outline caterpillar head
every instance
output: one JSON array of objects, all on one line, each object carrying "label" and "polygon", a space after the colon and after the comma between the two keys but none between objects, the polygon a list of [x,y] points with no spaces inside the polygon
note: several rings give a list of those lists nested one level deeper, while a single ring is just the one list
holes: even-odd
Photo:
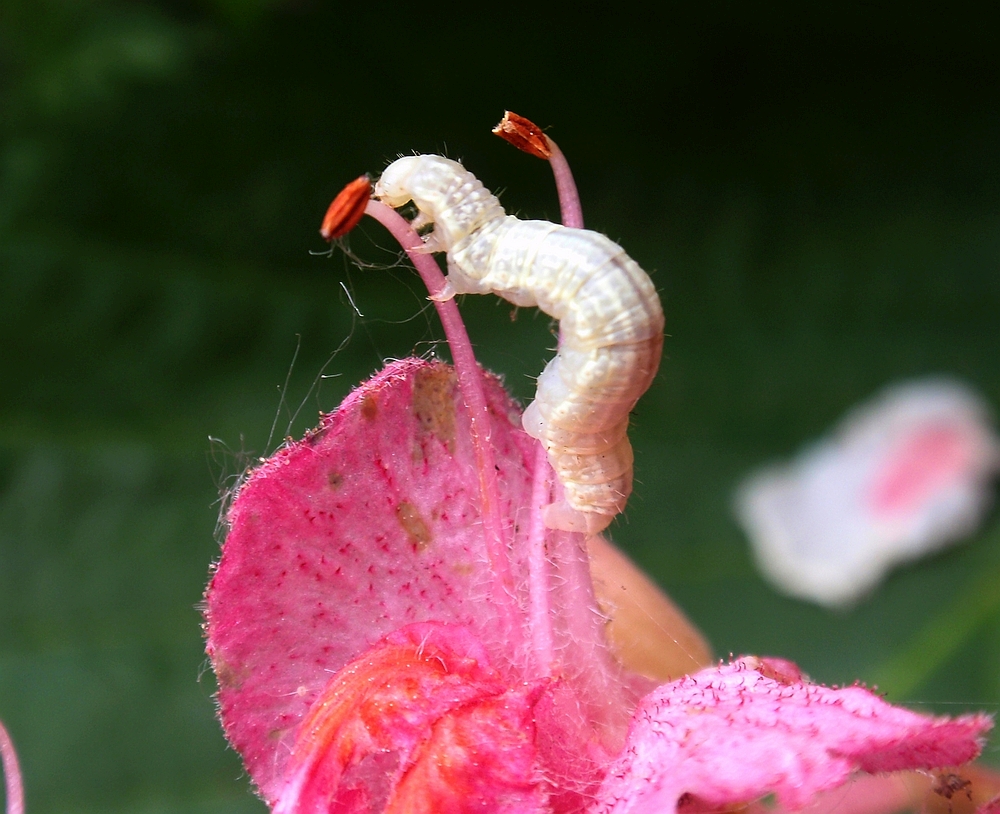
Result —
[{"label": "caterpillar head", "polygon": [[431,251],[447,251],[482,225],[505,214],[497,199],[469,172],[459,162],[435,155],[401,157],[386,168],[374,189],[375,198],[396,209],[412,200],[420,214],[413,224],[423,226],[433,223],[434,233],[425,240]]},{"label": "caterpillar head", "polygon": [[[374,187],[374,196],[392,208],[399,208],[414,199],[414,193],[412,179],[415,173],[419,171],[424,160],[423,156],[407,156],[399,159],[390,164],[384,171]],[[416,201],[418,208],[420,208],[420,202]]]}]

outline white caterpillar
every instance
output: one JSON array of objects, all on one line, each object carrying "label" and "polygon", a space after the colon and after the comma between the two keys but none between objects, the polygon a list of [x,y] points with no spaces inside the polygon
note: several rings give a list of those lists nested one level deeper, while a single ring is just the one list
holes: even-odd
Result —
[{"label": "white caterpillar", "polygon": [[602,234],[541,221],[525,221],[506,215],[497,198],[459,163],[433,154],[400,158],[388,166],[375,186],[374,196],[395,209],[413,200],[419,212],[414,226],[433,224],[433,232],[424,240],[429,251],[446,251],[448,266],[447,287],[440,297],[445,299],[460,293],[493,293],[519,306],[535,306],[560,321],[560,348],[538,379],[536,397],[523,413],[523,428],[545,446],[550,463],[564,488],[565,500],[546,507],[544,519],[548,527],[597,534],[622,512],[632,489],[633,452],[627,436],[629,412],[654,379],[662,351],[664,319],[659,297],[648,275],[616,244]]}]

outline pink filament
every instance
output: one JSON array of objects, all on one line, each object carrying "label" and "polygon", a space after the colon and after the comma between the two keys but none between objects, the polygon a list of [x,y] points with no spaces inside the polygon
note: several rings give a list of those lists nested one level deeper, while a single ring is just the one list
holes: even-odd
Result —
[{"label": "pink filament", "polygon": [[550,503],[551,471],[546,450],[539,441],[536,448],[529,523],[527,552],[529,619],[532,649],[539,677],[550,676],[554,654],[548,567],[547,532],[543,517],[544,507]]},{"label": "pink filament", "polygon": [[[503,527],[494,453],[490,441],[490,418],[479,369],[470,340],[454,299],[443,301],[434,300],[453,358],[462,397],[469,414],[480,484],[484,526],[492,569],[505,596],[514,597],[507,553],[507,545]],[[445,289],[445,278],[434,259],[426,252],[422,239],[396,211],[377,200],[370,200],[365,212],[386,227],[407,253],[427,288],[432,300]]]},{"label": "pink filament", "polygon": [[18,760],[13,742],[4,726],[0,722],[0,759],[2,763],[5,777],[6,799],[6,814],[23,814],[24,807],[23,783]]},{"label": "pink filament", "polygon": [[[540,676],[550,676],[554,653],[548,567],[547,536],[548,532],[543,519],[544,507],[550,503],[552,472],[545,447],[538,441],[535,462],[528,542],[529,612],[532,648]],[[551,151],[549,160],[554,176],[560,203],[563,224],[573,228],[583,228],[583,219],[579,196],[571,171],[563,153],[552,139],[546,137]]]},{"label": "pink filament", "polygon": [[562,221],[565,226],[573,228],[584,228],[582,212],[578,191],[566,158],[555,142],[546,136],[551,152],[549,160],[554,176],[560,203]]}]

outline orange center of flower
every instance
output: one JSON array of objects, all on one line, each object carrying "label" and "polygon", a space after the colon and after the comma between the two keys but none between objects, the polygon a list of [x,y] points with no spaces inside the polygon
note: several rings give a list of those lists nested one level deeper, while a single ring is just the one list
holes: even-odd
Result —
[{"label": "orange center of flower", "polygon": [[460,628],[416,624],[383,640],[332,678],[310,710],[299,729],[286,774],[288,782],[275,807],[275,814],[383,810],[386,814],[481,811],[521,811],[542,810],[546,798],[537,776],[532,713],[535,693],[525,688],[511,689],[470,645],[468,634]]}]

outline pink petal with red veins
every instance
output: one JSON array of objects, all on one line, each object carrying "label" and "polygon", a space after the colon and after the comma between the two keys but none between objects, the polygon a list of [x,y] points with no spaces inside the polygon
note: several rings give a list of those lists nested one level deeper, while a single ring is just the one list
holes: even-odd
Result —
[{"label": "pink petal with red veins", "polygon": [[[412,623],[433,621],[466,628],[484,647],[493,669],[512,687],[532,678],[526,583],[526,544],[535,444],[521,429],[518,410],[494,378],[485,381],[492,422],[490,441],[496,456],[512,586],[496,586],[483,533],[479,485],[469,424],[450,366],[407,359],[392,364],[352,394],[307,437],[280,450],[246,478],[227,516],[231,528],[206,596],[208,649],[219,683],[219,705],[224,728],[265,799],[273,804],[284,785],[285,771],[297,728],[333,676],[392,631]],[[637,695],[626,684],[635,681],[612,662],[604,647],[602,619],[596,610],[581,536],[555,532],[548,539],[554,649],[561,661],[552,668],[574,700],[561,706],[560,716],[575,715],[576,721],[555,721],[552,731],[585,732],[595,754],[620,748]]]},{"label": "pink petal with red veins", "polygon": [[641,702],[630,729],[625,749],[611,767],[600,791],[592,814],[639,812],[674,812],[682,800],[696,810],[749,802],[774,792],[780,805],[794,810],[805,806],[816,793],[845,783],[855,771],[879,772],[962,764],[979,755],[983,735],[993,724],[988,716],[972,715],[955,718],[932,718],[889,705],[862,687],[834,689],[798,681],[786,667],[776,680],[750,668],[760,663],[755,658],[704,671],[658,688]]}]

